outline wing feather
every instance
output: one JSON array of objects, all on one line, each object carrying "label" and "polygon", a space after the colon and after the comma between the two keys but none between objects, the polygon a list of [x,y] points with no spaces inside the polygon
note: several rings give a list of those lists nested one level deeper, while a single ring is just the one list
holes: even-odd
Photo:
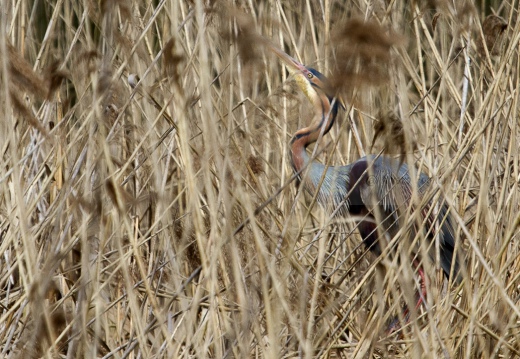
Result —
[{"label": "wing feather", "polygon": [[[420,205],[420,224],[427,239],[433,241],[435,237],[435,226],[439,229],[441,267],[448,278],[452,267],[456,280],[460,279],[459,272],[460,266],[458,258],[454,253],[455,243],[455,232],[454,223],[449,213],[449,208],[442,197],[438,200],[439,206],[436,215],[431,206],[435,203],[431,200],[424,204],[418,203],[412,203],[413,193],[417,189],[418,200],[424,199],[431,189],[430,178],[419,172],[417,186],[412,186],[412,182],[407,165],[386,157],[366,158],[369,162],[366,171],[368,175],[367,181],[361,182],[359,192],[363,203],[374,215],[382,227],[380,232],[387,233],[393,238],[402,226],[408,225],[407,213],[411,213],[416,210],[416,205]],[[419,223],[413,223],[414,233],[419,230]]]}]

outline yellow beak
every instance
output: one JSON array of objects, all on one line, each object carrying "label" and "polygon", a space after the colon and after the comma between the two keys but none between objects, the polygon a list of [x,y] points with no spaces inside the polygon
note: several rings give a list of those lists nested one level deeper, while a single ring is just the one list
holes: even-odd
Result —
[{"label": "yellow beak", "polygon": [[307,71],[307,68],[296,60],[271,43],[266,44],[270,50],[279,57],[282,61],[287,67],[290,73],[293,74],[297,72],[301,73]]},{"label": "yellow beak", "polygon": [[[270,42],[266,42],[266,46],[285,64],[291,74],[296,76],[296,78],[305,94],[312,100],[311,92],[315,92],[307,78],[307,74],[310,73],[309,69],[292,57],[284,52],[276,46]],[[340,96],[335,96],[335,99],[340,106],[345,110],[345,102]]]}]

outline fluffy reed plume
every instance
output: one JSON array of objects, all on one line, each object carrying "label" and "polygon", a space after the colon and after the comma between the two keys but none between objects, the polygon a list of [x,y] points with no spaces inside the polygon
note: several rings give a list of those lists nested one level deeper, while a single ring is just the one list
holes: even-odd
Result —
[{"label": "fluffy reed plume", "polygon": [[[251,357],[282,358],[508,358],[519,357],[520,211],[519,43],[520,38],[516,3],[509,1],[468,2],[342,1],[134,1],[19,1],[1,15],[0,58],[1,163],[0,190],[0,351],[1,358],[139,358],[236,358]],[[432,176],[432,197],[445,199],[457,226],[455,235],[465,254],[465,279],[460,286],[447,286],[438,268],[424,264],[429,281],[427,304],[410,312],[410,323],[392,336],[386,332],[388,325],[415,296],[415,274],[402,258],[409,258],[409,247],[397,248],[395,257],[366,255],[353,219],[340,223],[326,216],[295,184],[287,153],[294,131],[310,124],[311,108],[282,65],[264,49],[266,40],[327,76],[347,102],[331,132],[312,150],[320,162],[330,165],[346,164],[371,151],[401,157]],[[408,226],[398,236],[409,236]],[[417,224],[412,215],[404,222]]]},{"label": "fluffy reed plume", "polygon": [[508,25],[507,21],[501,17],[496,15],[490,15],[485,18],[482,24],[482,29],[483,37],[477,45],[478,51],[481,56],[485,56],[486,52],[484,48],[484,43],[490,55],[497,55],[501,54],[503,46],[504,41],[504,37],[503,35]]},{"label": "fluffy reed plume", "polygon": [[47,91],[45,82],[31,67],[29,63],[23,59],[13,46],[9,43],[5,43],[7,50],[7,56],[3,56],[7,64],[8,83],[10,99],[13,108],[18,112],[19,116],[28,122],[32,126],[37,129],[43,134],[47,134],[47,130],[37,119],[20,95],[25,92],[36,97],[39,100],[44,99],[46,94],[53,92],[57,83],[51,80]]},{"label": "fluffy reed plume", "polygon": [[355,93],[374,86],[388,84],[390,77],[390,71],[396,62],[392,59],[391,48],[402,44],[402,37],[384,28],[375,21],[366,22],[360,19],[352,19],[337,27],[333,34],[331,41],[335,46],[335,65],[332,77],[332,85],[340,92],[345,93],[346,98],[356,100]]},{"label": "fluffy reed plume", "polygon": [[370,149],[373,151],[375,145],[378,139],[381,139],[383,143],[383,152],[392,155],[399,155],[402,161],[404,157],[409,149],[415,150],[417,146],[416,142],[410,139],[405,133],[402,122],[395,113],[388,113],[380,113],[377,117],[377,122],[374,123],[374,135]]}]

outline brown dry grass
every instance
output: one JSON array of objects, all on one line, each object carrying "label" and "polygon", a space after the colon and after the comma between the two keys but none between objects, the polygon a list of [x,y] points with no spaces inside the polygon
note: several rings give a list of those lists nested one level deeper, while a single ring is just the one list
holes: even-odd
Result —
[{"label": "brown dry grass", "polygon": [[[516,3],[497,1],[485,9],[469,2],[303,1],[266,2],[230,1],[20,1],[1,11],[0,58],[1,101],[0,254],[0,356],[7,358],[54,357],[144,358],[163,357],[225,358],[235,357],[446,358],[508,358],[520,355],[520,228],[519,23]],[[261,35],[334,79],[353,105],[320,145],[322,162],[347,164],[366,152],[394,152],[433,177],[435,187],[446,198],[455,215],[466,256],[466,279],[460,288],[448,287],[435,267],[430,268],[429,303],[413,315],[401,338],[385,335],[386,324],[414,294],[409,267],[391,258],[378,260],[364,253],[353,223],[334,223],[295,186],[287,157],[290,134],[307,123],[310,107],[275,58],[261,44]],[[129,74],[139,74],[140,82],[127,83]],[[481,26],[490,13],[500,16]]]}]

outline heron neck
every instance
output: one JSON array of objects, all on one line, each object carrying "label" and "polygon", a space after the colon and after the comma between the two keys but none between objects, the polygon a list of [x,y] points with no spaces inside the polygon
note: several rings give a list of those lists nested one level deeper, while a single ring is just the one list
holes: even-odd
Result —
[{"label": "heron neck", "polygon": [[310,126],[297,131],[291,141],[291,158],[292,166],[295,172],[298,173],[308,165],[310,159],[306,151],[307,146],[317,141],[323,128],[323,136],[329,132],[334,122],[337,115],[338,107],[336,103],[331,110],[330,102],[327,97],[323,94],[319,105],[320,109],[316,111],[314,120]]}]

